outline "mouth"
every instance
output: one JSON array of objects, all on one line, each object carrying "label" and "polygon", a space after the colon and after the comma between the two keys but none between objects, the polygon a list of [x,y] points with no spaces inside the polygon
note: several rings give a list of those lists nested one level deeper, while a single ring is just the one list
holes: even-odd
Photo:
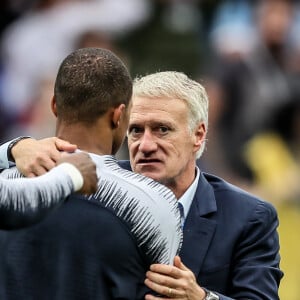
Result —
[{"label": "mouth", "polygon": [[142,165],[149,164],[160,163],[162,162],[158,159],[139,159],[137,162],[137,164]]}]

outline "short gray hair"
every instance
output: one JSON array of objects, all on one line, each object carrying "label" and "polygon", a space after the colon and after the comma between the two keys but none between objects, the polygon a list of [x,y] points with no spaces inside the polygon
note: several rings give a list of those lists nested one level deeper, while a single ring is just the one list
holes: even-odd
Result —
[{"label": "short gray hair", "polygon": [[[134,79],[133,86],[133,96],[156,98],[162,97],[171,98],[175,98],[184,101],[187,105],[189,113],[188,120],[189,130],[191,134],[200,122],[204,122],[207,130],[208,126],[208,97],[205,88],[198,82],[189,78],[188,76],[181,72],[169,71],[162,72],[159,72]],[[205,139],[195,157],[198,158],[202,155],[205,147]]]}]

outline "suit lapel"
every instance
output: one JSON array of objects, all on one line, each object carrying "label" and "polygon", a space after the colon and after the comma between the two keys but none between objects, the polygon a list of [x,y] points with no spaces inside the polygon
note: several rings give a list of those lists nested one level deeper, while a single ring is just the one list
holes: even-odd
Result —
[{"label": "suit lapel", "polygon": [[196,193],[185,223],[183,235],[183,243],[180,254],[182,260],[185,265],[192,270],[196,277],[199,273],[216,228],[216,221],[210,218],[217,210],[213,189],[209,184],[201,172]]}]

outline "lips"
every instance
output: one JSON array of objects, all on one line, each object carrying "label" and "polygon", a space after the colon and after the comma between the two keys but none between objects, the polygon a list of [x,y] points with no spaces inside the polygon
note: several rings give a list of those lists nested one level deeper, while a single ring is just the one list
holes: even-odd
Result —
[{"label": "lips", "polygon": [[161,160],[157,159],[139,159],[137,162],[137,164],[146,164],[157,163],[161,163]]}]

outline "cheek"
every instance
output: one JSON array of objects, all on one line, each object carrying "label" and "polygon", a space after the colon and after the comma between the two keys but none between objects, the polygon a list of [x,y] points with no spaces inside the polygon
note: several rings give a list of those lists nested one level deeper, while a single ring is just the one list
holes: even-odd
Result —
[{"label": "cheek", "polygon": [[130,157],[130,159],[134,158],[137,152],[136,150],[137,148],[134,143],[128,140],[128,149]]},{"label": "cheek", "polygon": [[179,166],[180,165],[188,164],[187,163],[187,162],[194,158],[193,144],[188,140],[186,138],[186,142],[181,142],[173,145],[172,156],[172,163]]},{"label": "cheek", "polygon": [[184,157],[189,156],[193,149],[194,144],[190,136],[186,136],[178,139],[172,143],[172,152],[178,157]]}]

